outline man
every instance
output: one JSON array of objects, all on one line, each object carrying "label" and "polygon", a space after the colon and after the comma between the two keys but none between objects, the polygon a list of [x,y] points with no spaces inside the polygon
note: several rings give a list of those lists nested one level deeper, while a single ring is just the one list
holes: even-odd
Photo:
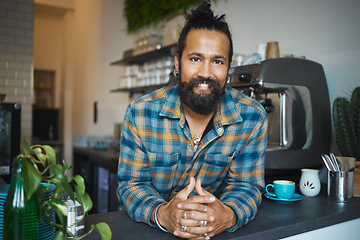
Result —
[{"label": "man", "polygon": [[264,185],[264,155],[266,147],[267,115],[259,103],[236,90],[226,85],[233,50],[231,36],[228,26],[223,17],[214,16],[209,2],[205,2],[199,8],[186,15],[187,21],[178,40],[178,49],[175,55],[175,68],[179,82],[167,86],[135,100],[129,106],[124,119],[118,171],[119,186],[117,190],[121,203],[133,220],[150,224],[181,238],[196,239],[207,239],[224,231],[234,231],[254,218],[257,208],[261,201],[261,195]]}]

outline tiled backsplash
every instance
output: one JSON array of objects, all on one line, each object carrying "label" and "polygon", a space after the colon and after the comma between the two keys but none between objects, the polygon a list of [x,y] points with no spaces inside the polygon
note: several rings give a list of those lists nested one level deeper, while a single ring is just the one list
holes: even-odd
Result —
[{"label": "tiled backsplash", "polygon": [[6,94],[5,102],[16,102],[21,103],[22,107],[21,118],[22,129],[21,139],[31,139],[32,121],[32,111],[33,93],[32,89],[33,69],[33,30],[34,8],[34,0],[0,0],[0,93]]}]

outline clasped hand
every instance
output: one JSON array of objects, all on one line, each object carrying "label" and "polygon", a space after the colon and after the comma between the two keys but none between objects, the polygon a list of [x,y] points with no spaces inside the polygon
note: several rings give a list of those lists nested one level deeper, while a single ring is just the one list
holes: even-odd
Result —
[{"label": "clasped hand", "polygon": [[[158,211],[158,219],[161,225],[178,237],[192,239],[207,239],[220,233],[236,224],[236,216],[234,211],[229,207],[225,205],[212,194],[208,192],[201,187],[201,181],[197,180],[195,183],[195,178],[191,177],[189,185],[188,185],[181,191],[167,204],[160,207]],[[188,197],[195,188],[198,195],[195,195],[189,198]]]}]

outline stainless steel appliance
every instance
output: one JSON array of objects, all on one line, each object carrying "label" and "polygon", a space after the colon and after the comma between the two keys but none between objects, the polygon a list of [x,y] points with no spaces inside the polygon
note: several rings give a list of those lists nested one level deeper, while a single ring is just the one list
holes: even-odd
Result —
[{"label": "stainless steel appliance", "polygon": [[330,152],[331,136],[331,124],[330,105],[327,84],[322,66],[318,63],[304,59],[296,58],[274,58],[263,61],[258,64],[239,66],[229,69],[230,85],[242,91],[251,97],[259,101],[264,107],[268,115],[269,122],[268,133],[268,144],[265,157],[265,168],[275,170],[296,169],[322,166],[320,154]]},{"label": "stainless steel appliance", "polygon": [[17,103],[4,103],[0,102],[0,176],[6,183],[10,183],[10,169],[12,165],[13,159],[15,157],[20,153],[21,123],[21,104]]}]

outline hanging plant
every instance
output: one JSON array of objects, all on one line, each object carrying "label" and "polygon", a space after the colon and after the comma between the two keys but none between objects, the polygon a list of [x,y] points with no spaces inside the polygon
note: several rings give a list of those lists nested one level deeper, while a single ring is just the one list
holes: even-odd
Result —
[{"label": "hanging plant", "polygon": [[[168,17],[179,12],[184,12],[188,10],[191,6],[197,5],[205,1],[203,0],[141,0],[125,0],[124,14],[127,20],[127,32],[131,33],[136,31],[143,27],[148,26],[151,24],[156,24],[162,21]],[[213,0],[215,3],[219,0]]]}]

